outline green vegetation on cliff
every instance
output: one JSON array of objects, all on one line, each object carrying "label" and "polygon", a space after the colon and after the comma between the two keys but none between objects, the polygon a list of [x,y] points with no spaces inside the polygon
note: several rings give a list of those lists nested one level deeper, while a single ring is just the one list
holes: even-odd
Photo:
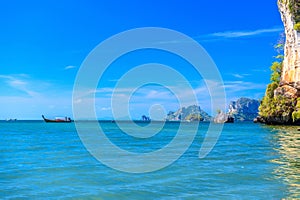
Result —
[{"label": "green vegetation on cliff", "polygon": [[290,0],[288,6],[288,7],[290,11],[293,16],[293,18],[295,22],[295,24],[294,29],[298,31],[300,31],[300,0]]},{"label": "green vegetation on cliff", "polygon": [[[280,95],[275,96],[274,92],[279,86],[280,79],[281,75],[283,56],[282,54],[283,50],[283,40],[281,39],[275,47],[277,51],[278,55],[275,57],[276,61],[272,63],[272,65],[270,68],[272,72],[270,79],[271,83],[267,87],[265,94],[261,102],[259,109],[259,114],[263,119],[266,123],[273,124],[285,124],[292,123],[292,119],[295,121],[298,116],[298,113],[293,114],[294,110],[295,110],[296,100],[292,98],[290,98]],[[299,115],[300,118],[300,112]]]},{"label": "green vegetation on cliff", "polygon": [[298,22],[294,25],[294,29],[298,31],[300,31],[300,22]]},{"label": "green vegetation on cliff", "polygon": [[297,98],[297,102],[295,108],[295,109],[292,114],[293,123],[294,122],[295,122],[299,121],[300,117],[300,98]]},{"label": "green vegetation on cliff", "polygon": [[274,57],[277,59],[272,64],[270,68],[272,72],[270,79],[271,83],[267,87],[265,94],[261,102],[259,109],[259,115],[262,119],[262,121],[268,124],[291,124],[300,122],[300,99],[293,98],[279,94],[275,95],[275,90],[279,87],[281,74],[283,57],[282,53],[284,44],[283,43],[283,39],[281,39],[275,47],[278,55]]},{"label": "green vegetation on cliff", "polygon": [[[265,123],[270,124],[300,124],[300,98],[296,98],[300,95],[299,94],[298,88],[295,88],[294,82],[286,81],[284,77],[282,79],[281,75],[283,60],[284,56],[282,55],[284,43],[282,38],[275,47],[278,54],[275,58],[277,59],[272,64],[271,69],[272,73],[270,79],[271,83],[267,87],[265,94],[261,102],[259,109],[259,116],[258,120]],[[295,23],[294,29],[299,30],[300,32],[300,0],[279,0],[279,3],[284,3],[287,5]],[[283,9],[282,14],[285,15],[285,9]]]},{"label": "green vegetation on cliff", "polygon": [[[294,111],[295,103],[295,99],[288,98],[283,96],[275,96],[271,97],[266,95],[263,99],[260,107],[259,108],[259,115],[263,118],[266,123],[271,124],[288,124],[292,123],[291,119]],[[271,87],[268,87],[268,89],[271,89]],[[296,118],[295,120],[293,116],[293,119],[295,122]]]},{"label": "green vegetation on cliff", "polygon": [[282,68],[282,61],[278,62],[280,61],[276,61],[274,62],[273,62],[270,68],[272,72],[270,79],[272,82],[273,83],[277,83],[277,85],[280,81],[281,74]]},{"label": "green vegetation on cliff", "polygon": [[190,121],[203,121],[203,118],[200,114],[196,113],[191,113],[193,114],[189,114],[189,115],[185,117],[185,120]]}]

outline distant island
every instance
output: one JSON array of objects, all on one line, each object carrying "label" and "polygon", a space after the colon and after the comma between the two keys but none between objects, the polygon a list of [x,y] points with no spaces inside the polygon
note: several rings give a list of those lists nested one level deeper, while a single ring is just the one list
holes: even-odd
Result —
[{"label": "distant island", "polygon": [[235,101],[231,101],[228,107],[228,112],[223,112],[222,110],[218,110],[217,114],[214,119],[215,124],[216,123],[231,123],[235,121],[253,121],[256,117],[258,114],[258,110],[260,103],[258,100],[242,97]]},{"label": "distant island", "polygon": [[231,101],[229,105],[228,114],[234,117],[235,121],[253,121],[257,116],[259,111],[258,109],[260,105],[260,102],[258,101],[259,100],[242,97],[235,101]]},{"label": "distant island", "polygon": [[200,106],[195,105],[191,105],[191,106],[179,108],[177,111],[171,111],[167,114],[166,121],[211,121],[212,119],[213,118],[200,108]]},{"label": "distant island", "polygon": [[[228,116],[233,117],[235,121],[252,121],[256,118],[258,114],[258,109],[260,104],[259,100],[242,97],[243,98],[240,98],[235,101],[231,101],[229,105],[228,106],[228,112],[226,113],[220,111],[216,117],[215,115],[215,118],[224,118],[223,114],[224,115]],[[200,108],[200,106],[195,105],[191,105],[191,106],[179,108],[177,111],[171,111],[167,114],[166,121],[212,121],[215,119],[214,118]],[[221,121],[219,120],[215,120],[216,122]]]}]

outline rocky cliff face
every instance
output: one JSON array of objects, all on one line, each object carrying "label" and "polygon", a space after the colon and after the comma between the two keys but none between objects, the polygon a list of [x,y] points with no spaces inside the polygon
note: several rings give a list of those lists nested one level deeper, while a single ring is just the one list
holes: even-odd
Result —
[{"label": "rocky cliff face", "polygon": [[[267,87],[265,95],[262,100],[259,110],[259,116],[257,119],[258,122],[262,122],[268,124],[300,124],[300,53],[300,0],[278,0],[278,6],[284,26],[286,38],[284,50],[284,58],[281,71],[280,82],[272,79],[272,81]],[[271,76],[273,79],[274,72]]]},{"label": "rocky cliff face", "polygon": [[209,121],[212,119],[205,111],[201,110],[200,106],[194,105],[190,106],[189,106],[186,108],[184,107],[177,110],[176,112],[170,111],[167,116],[166,121]]},{"label": "rocky cliff face", "polygon": [[229,107],[228,113],[235,118],[236,121],[253,121],[253,119],[257,117],[258,113],[258,108],[260,104],[258,100],[246,98],[240,98],[236,101],[234,101],[230,102]]},{"label": "rocky cliff face", "polygon": [[[280,87],[275,90],[275,96],[281,95],[285,96],[289,98],[295,98],[300,96],[300,33],[294,29],[295,23],[295,14],[292,14],[293,6],[299,4],[300,0],[278,0],[278,6],[285,29],[285,34],[286,38],[284,50],[284,58],[282,71],[280,84],[279,85]],[[297,10],[297,7],[293,8]]]}]

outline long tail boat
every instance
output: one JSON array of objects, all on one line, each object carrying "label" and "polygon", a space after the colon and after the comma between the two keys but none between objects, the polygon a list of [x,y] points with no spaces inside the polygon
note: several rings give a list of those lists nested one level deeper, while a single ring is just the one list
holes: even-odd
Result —
[{"label": "long tail boat", "polygon": [[69,117],[62,118],[50,119],[45,118],[43,114],[42,117],[43,118],[45,122],[60,123],[68,123],[72,122],[71,118]]}]

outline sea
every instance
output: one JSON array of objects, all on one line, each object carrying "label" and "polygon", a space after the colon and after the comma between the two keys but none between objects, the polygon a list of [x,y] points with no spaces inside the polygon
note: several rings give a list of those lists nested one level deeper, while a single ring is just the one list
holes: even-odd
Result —
[{"label": "sea", "polygon": [[[60,123],[46,123],[42,121],[0,121],[0,199],[118,199],[142,200],[153,199],[252,199],[300,199],[300,132],[298,127],[292,126],[270,126],[248,122],[240,122],[229,124],[225,124],[215,144],[209,153],[203,157],[199,157],[199,151],[207,133],[209,123],[200,122],[193,139],[187,149],[172,162],[165,166],[154,170],[136,171],[127,172],[118,166],[126,166],[129,170],[132,160],[125,161],[117,156],[110,158],[120,165],[111,166],[93,155],[82,139],[83,133],[79,134],[76,128],[78,123],[88,129],[92,122]],[[109,121],[96,122],[110,142],[122,150],[141,155],[157,151],[166,148],[176,136],[180,123],[163,123],[158,133],[149,137],[143,138],[128,134],[116,123]],[[123,126],[130,128],[132,134],[145,129],[138,129],[148,124],[123,122]],[[161,153],[160,159],[151,161],[159,165],[165,155]],[[180,140],[185,141],[185,134]],[[100,144],[97,149],[102,152]],[[186,123],[185,127],[193,126]],[[187,130],[186,137],[191,133]],[[147,133],[151,132],[151,128]]]}]

